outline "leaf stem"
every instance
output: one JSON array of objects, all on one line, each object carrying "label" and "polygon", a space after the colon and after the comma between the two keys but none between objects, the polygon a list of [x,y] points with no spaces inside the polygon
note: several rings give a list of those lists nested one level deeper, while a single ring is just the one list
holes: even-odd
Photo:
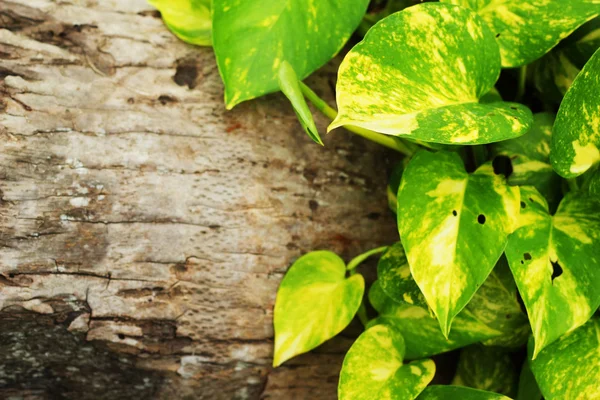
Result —
[{"label": "leaf stem", "polygon": [[362,300],[360,305],[356,315],[358,315],[357,316],[364,327],[366,329],[369,320],[366,307],[364,300]]},{"label": "leaf stem", "polygon": [[523,65],[525,66],[520,67],[519,74],[519,78],[517,92],[515,99],[515,101],[519,102],[523,99],[526,89],[527,66],[528,65]]},{"label": "leaf stem", "polygon": [[368,251],[357,256],[350,261],[347,265],[347,270],[350,271],[350,274],[353,274],[353,271],[363,262],[369,257],[373,255],[385,252],[388,248],[388,246],[383,246]]},{"label": "leaf stem", "polygon": [[579,186],[577,182],[576,178],[572,178],[574,179],[567,179],[567,183],[569,188],[569,190],[574,192],[579,190]]},{"label": "leaf stem", "polygon": [[[418,146],[407,143],[401,139],[396,137],[382,134],[363,128],[348,125],[344,128],[364,138],[399,152],[409,157],[410,157],[418,150]],[[326,116],[332,120],[337,117],[337,111],[331,107],[306,85],[302,82],[300,82],[300,88],[305,97],[321,112]]]}]

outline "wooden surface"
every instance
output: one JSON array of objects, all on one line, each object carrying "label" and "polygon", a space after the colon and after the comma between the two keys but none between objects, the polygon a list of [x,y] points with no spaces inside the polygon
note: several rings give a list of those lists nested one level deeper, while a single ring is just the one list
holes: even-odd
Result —
[{"label": "wooden surface", "polygon": [[[0,0],[0,398],[49,399],[335,399],[337,376],[345,349],[351,344],[352,326],[339,338],[274,370],[270,367],[273,341],[272,311],[278,284],[288,266],[301,254],[316,249],[332,249],[347,259],[365,250],[397,239],[394,220],[386,207],[385,190],[389,154],[340,129],[325,139],[326,148],[313,144],[302,131],[284,98],[277,94],[243,104],[227,113],[222,102],[223,89],[211,49],[183,45],[166,30],[158,14],[142,0]],[[331,101],[336,68],[331,64],[307,81],[316,91]],[[322,129],[327,121],[317,120]]]}]

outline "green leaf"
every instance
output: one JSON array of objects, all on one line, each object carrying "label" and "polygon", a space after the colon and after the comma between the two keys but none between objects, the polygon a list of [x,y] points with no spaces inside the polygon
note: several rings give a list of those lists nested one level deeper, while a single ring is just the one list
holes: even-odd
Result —
[{"label": "green leaf", "polygon": [[382,20],[370,30],[363,40],[348,53],[340,66],[337,86],[338,114],[328,130],[348,124],[395,136],[406,136],[427,142],[451,144],[477,144],[494,142],[520,136],[528,130],[533,118],[527,107],[514,103],[500,102],[481,104],[477,101],[493,87],[500,73],[499,51],[493,35],[482,20],[467,9],[439,3],[426,3],[407,8]]},{"label": "green leaf", "polygon": [[441,0],[445,2],[464,6],[476,11],[488,24],[496,37],[502,57],[502,67],[508,68],[521,66],[529,63],[541,57],[577,28],[600,13],[600,3],[596,0]]},{"label": "green leaf", "polygon": [[313,119],[312,114],[306,102],[299,85],[299,81],[295,72],[292,67],[287,61],[282,61],[278,74],[279,86],[282,91],[291,103],[301,125],[310,138],[317,143],[323,145],[323,144]]},{"label": "green leaf", "polygon": [[518,392],[517,395],[516,400],[542,400],[542,395],[536,381],[530,366],[530,362],[526,359],[523,364],[520,375],[519,380]]},{"label": "green leaf", "polygon": [[456,375],[452,383],[453,385],[464,386],[511,396],[516,392],[518,381],[518,377],[517,372],[514,367],[511,355],[504,350],[498,348],[479,345],[473,345],[463,349],[460,354]]},{"label": "green leaf", "polygon": [[[562,337],[556,342],[540,352],[535,360],[531,361],[531,367],[545,400],[586,399],[597,399],[599,394],[600,358],[600,320],[597,316],[576,330]],[[533,353],[533,343],[530,342],[529,355]]]},{"label": "green leaf", "polygon": [[424,390],[416,400],[512,400],[509,398],[500,394],[480,390],[457,386],[451,386],[433,385]]},{"label": "green leaf", "polygon": [[533,65],[533,81],[537,90],[541,93],[543,99],[546,100],[550,99],[556,102],[560,102],[578,74],[585,64],[600,46],[600,18],[597,17],[583,25],[551,51]]},{"label": "green leaf", "polygon": [[555,215],[551,216],[545,199],[533,187],[521,187],[521,212],[518,229],[510,236],[506,251],[508,261],[529,316],[535,340],[534,358],[546,346],[562,335],[580,326],[588,320],[600,304],[600,201],[584,194],[570,193],[561,202]]},{"label": "green leaf", "polygon": [[431,360],[424,360],[414,361],[408,364],[403,364],[405,352],[405,345],[401,334],[396,331],[393,327],[385,325],[375,325],[362,333],[345,356],[340,376],[338,391],[339,400],[401,399],[406,400],[411,400],[416,398],[432,379],[435,373],[435,363]]},{"label": "green leaf", "polygon": [[565,96],[558,112],[554,126],[551,147],[551,159],[554,169],[562,176],[566,178],[572,178],[582,174],[600,161],[600,109],[598,105],[598,93],[600,93],[600,50],[598,50],[584,67]]},{"label": "green leaf", "polygon": [[388,248],[388,249],[380,259],[377,268],[378,281],[383,291],[392,299],[400,303],[405,303],[422,307],[427,308],[427,303],[424,297],[412,276],[410,270],[402,244],[398,242]]},{"label": "green leaf", "polygon": [[466,172],[458,154],[443,152],[433,153],[422,151],[414,156],[404,172],[398,195],[398,226],[412,275],[439,321],[443,334],[448,335],[453,318],[462,310],[485,280],[504,251],[508,236],[514,229],[519,210],[519,189],[507,185],[503,177],[494,174],[492,166],[485,164],[472,174]]},{"label": "green leaf", "polygon": [[301,80],[329,61],[343,46],[360,22],[366,10],[369,0],[334,0],[326,1],[304,0],[213,0],[213,43],[220,73],[225,85],[225,100],[228,110],[241,102],[275,91],[279,89],[277,78],[280,65],[284,60],[288,61]]},{"label": "green leaf", "polygon": [[[483,301],[479,298],[474,298],[472,302],[462,311],[456,317],[448,339],[444,337],[435,318],[431,316],[427,308],[396,302],[386,295],[377,280],[372,286],[369,292],[369,301],[379,313],[379,317],[371,322],[371,326],[380,323],[392,324],[403,336],[406,344],[406,358],[415,359],[434,355],[482,341],[504,337],[510,337],[514,333],[494,328],[500,325],[495,320],[507,320],[503,304],[505,300],[504,296]],[[516,298],[515,292],[506,292]],[[481,321],[478,317],[483,318],[486,322]],[[491,318],[496,310],[495,318]]]},{"label": "green leaf", "polygon": [[351,322],[361,303],[364,290],[364,279],[359,273],[345,279],[346,268],[343,260],[333,253],[326,251],[315,251],[302,256],[291,266],[281,283],[278,291],[274,310],[275,350],[273,365],[277,366],[297,355],[313,349],[338,334]]},{"label": "green leaf", "polygon": [[561,178],[554,172],[549,159],[552,128],[554,121],[554,115],[550,113],[539,113],[534,115],[534,124],[529,132],[518,138],[493,144],[491,149],[496,158],[493,165],[499,164],[503,161],[501,156],[508,157],[511,163],[513,172],[508,178],[508,184],[518,186],[535,186],[546,198],[551,206],[551,210],[555,210],[562,196],[561,187]]},{"label": "green leaf", "polygon": [[211,0],[148,0],[148,2],[159,10],[164,21],[168,28],[178,37],[185,42],[197,45],[206,46],[211,46]]},{"label": "green leaf", "polygon": [[590,195],[595,196],[595,197],[600,199],[600,169],[597,169],[590,178],[588,184],[588,190]]},{"label": "green leaf", "polygon": [[480,321],[490,327],[502,332],[501,336],[483,341],[484,345],[517,348],[525,344],[531,332],[528,320],[517,300],[517,288],[507,261],[506,257],[502,256],[484,283],[475,294],[466,308]]}]

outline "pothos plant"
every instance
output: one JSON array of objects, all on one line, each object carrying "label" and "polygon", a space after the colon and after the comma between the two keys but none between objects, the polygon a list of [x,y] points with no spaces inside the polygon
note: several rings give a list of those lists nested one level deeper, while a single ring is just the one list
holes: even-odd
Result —
[{"label": "pothos plant", "polygon": [[[366,328],[349,350],[342,365],[338,389],[339,399],[507,399],[600,399],[600,317],[594,316],[600,305],[600,22],[600,0],[445,0],[414,5],[412,0],[242,0],[152,0],[173,32],[190,43],[213,46],[225,90],[226,108],[280,89],[290,101],[306,133],[318,144],[323,144],[306,99],[332,120],[328,130],[342,127],[405,155],[392,174],[386,195],[396,216],[400,240],[357,256],[347,264],[331,251],[314,251],[299,258],[286,273],[277,294],[274,313],[275,342],[274,367],[311,350],[341,332],[357,315]],[[355,31],[364,38],[345,55],[338,72],[336,112],[301,81],[340,52]],[[430,385],[437,368],[430,356],[462,348],[452,385]],[[366,283],[356,267],[372,255],[380,255],[376,277],[365,299]],[[510,354],[526,347],[527,355],[519,377]]]}]

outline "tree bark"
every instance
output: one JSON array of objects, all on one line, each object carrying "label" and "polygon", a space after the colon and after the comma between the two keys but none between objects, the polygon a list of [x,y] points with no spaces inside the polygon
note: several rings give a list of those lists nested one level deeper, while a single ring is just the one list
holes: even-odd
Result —
[{"label": "tree bark", "polygon": [[[272,311],[278,284],[289,265],[301,254],[315,249],[330,249],[347,258],[369,248],[393,242],[398,237],[385,200],[385,186],[390,154],[341,130],[327,137],[324,149],[310,141],[302,131],[285,99],[279,93],[243,104],[228,112],[224,110],[222,85],[211,48],[188,47],[167,31],[158,14],[142,0],[0,0],[0,308],[0,398],[52,399],[335,399],[338,372],[345,352],[358,328],[352,325],[340,337],[275,369],[270,368],[273,342]],[[307,82],[330,101],[336,68],[333,61]],[[327,121],[317,119],[322,130]]]}]

